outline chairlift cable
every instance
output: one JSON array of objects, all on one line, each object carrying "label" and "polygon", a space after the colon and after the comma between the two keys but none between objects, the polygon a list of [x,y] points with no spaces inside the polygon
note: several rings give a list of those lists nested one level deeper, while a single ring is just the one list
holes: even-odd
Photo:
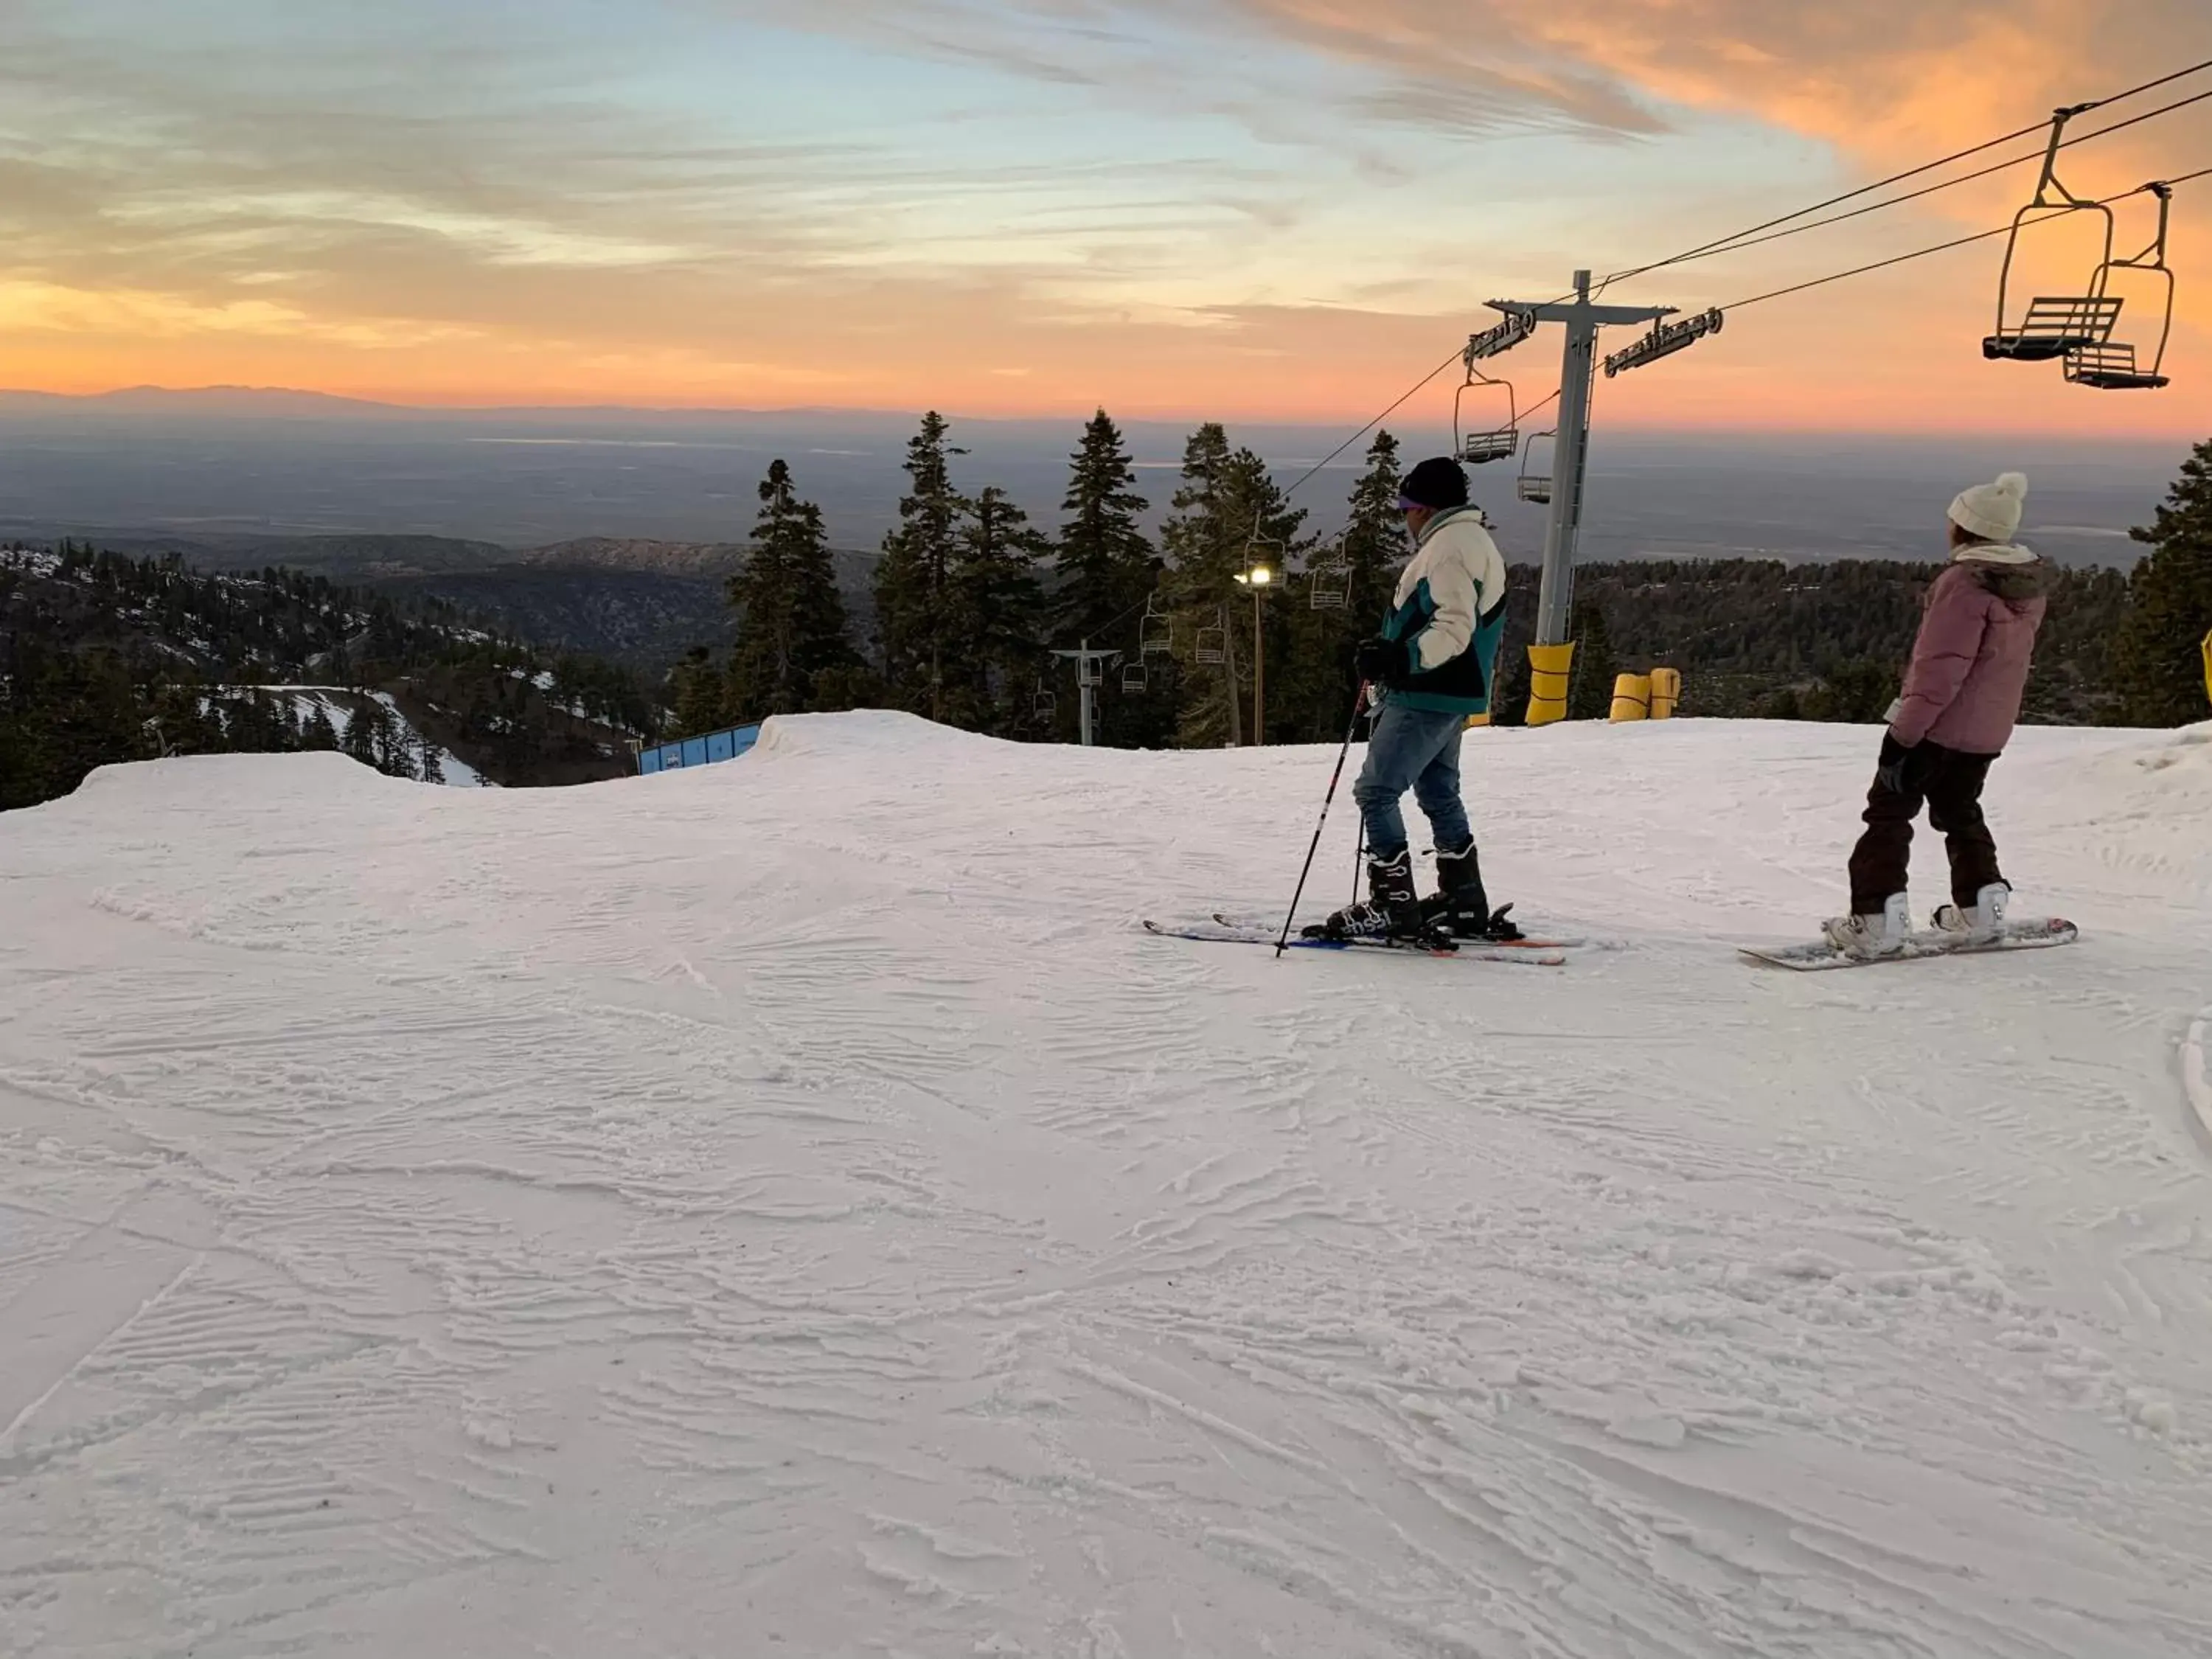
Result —
[{"label": "chairlift cable", "polygon": [[1462,362],[1464,351],[1456,349],[1386,409],[1351,435],[1282,491],[1285,501],[1326,468],[1340,455],[1455,364]]},{"label": "chairlift cable", "polygon": [[[2048,128],[2048,118],[1876,181],[1651,264],[1613,273],[1599,284],[1601,291],[1613,283],[1689,260],[1733,249],[1740,244],[1748,246],[1747,240],[1814,214],[1949,165]],[[2212,68],[2212,59],[2207,59],[2128,89],[2079,106],[2081,112],[2113,104]],[[2212,94],[2205,94],[2140,115],[2067,142],[2075,143],[2110,133],[2183,107]],[[1962,183],[1985,174],[1975,173],[1952,182]],[[1923,191],[1897,199],[1899,203],[1929,192]],[[2008,161],[2000,167],[2019,164]]]},{"label": "chairlift cable", "polygon": [[[1670,265],[1738,252],[1869,215],[2044,159],[2046,149],[2039,148],[1985,167],[1899,196],[1890,198],[1813,222],[1722,244],[1676,257],[1663,263]],[[2057,148],[2062,150],[2212,98],[2212,89],[2097,130],[2063,139]]]},{"label": "chairlift cable", "polygon": [[[1672,265],[1808,231],[1897,205],[1999,172],[2034,157],[2016,158],[1951,180],[1790,230],[1778,229],[1796,221],[1971,157],[2044,129],[2047,123],[2039,122],[1649,264],[1609,274],[1596,285],[1600,294],[1612,284]],[[1965,237],[1739,301],[1727,309],[1739,309],[2008,234],[2008,227]],[[1286,501],[1342,454],[1463,357],[1455,350],[1371,420],[1355,431],[1282,491]],[[2212,68],[2212,59],[2206,59],[2080,106],[2083,112],[2124,100]],[[2061,149],[2118,131],[2211,98],[2208,91],[2063,141]],[[2178,185],[2212,174],[2209,168],[2162,182]],[[1532,415],[1559,398],[1557,391],[1527,412]],[[2106,204],[2141,192],[2140,188],[2106,199]]]},{"label": "chairlift cable", "polygon": [[[2008,225],[1954,240],[1752,297],[1722,308],[1730,313],[1771,300],[1784,297],[2012,233],[2013,227]],[[2212,166],[2191,173],[2155,181],[2171,186],[2212,176]],[[2147,184],[2103,199],[2091,205],[2107,206],[2150,190],[2152,185]],[[2073,210],[2059,206],[2033,224],[2061,216]]]}]

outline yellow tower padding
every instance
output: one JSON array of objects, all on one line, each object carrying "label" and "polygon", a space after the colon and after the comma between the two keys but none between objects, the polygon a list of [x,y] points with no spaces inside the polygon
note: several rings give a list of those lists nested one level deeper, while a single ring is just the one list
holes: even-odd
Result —
[{"label": "yellow tower padding", "polygon": [[1530,664],[1530,691],[1526,723],[1531,726],[1548,725],[1565,719],[1575,647],[1572,641],[1554,645],[1532,645],[1528,648]]},{"label": "yellow tower padding", "polygon": [[1680,670],[1669,667],[1658,667],[1652,670],[1650,677],[1650,694],[1649,718],[1654,720],[1671,719],[1674,715],[1680,696],[1681,678]]},{"label": "yellow tower padding", "polygon": [[1492,723],[1491,713],[1486,712],[1468,716],[1465,724],[1465,729],[1471,729],[1490,726]]},{"label": "yellow tower padding", "polygon": [[1609,720],[1615,723],[1645,720],[1649,716],[1652,696],[1652,686],[1650,676],[1625,673],[1616,676]]},{"label": "yellow tower padding", "polygon": [[2212,631],[2208,631],[2202,643],[2208,699],[2212,699]]}]

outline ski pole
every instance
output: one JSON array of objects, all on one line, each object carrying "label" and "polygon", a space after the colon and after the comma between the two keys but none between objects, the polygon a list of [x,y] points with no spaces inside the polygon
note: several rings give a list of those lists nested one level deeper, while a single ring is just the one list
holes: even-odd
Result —
[{"label": "ski pole", "polygon": [[1322,808],[1321,814],[1277,947],[1278,958],[1287,947],[1289,933],[1311,868],[1358,724],[1368,697],[1369,687],[1363,681],[1355,697],[1352,713]]}]

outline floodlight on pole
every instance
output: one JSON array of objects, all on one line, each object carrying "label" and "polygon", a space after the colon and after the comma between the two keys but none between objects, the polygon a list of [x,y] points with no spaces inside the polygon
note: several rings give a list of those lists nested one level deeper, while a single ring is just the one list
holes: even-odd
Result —
[{"label": "floodlight on pole", "polygon": [[1255,747],[1264,744],[1264,637],[1262,602],[1274,578],[1272,568],[1263,563],[1255,563],[1245,570],[1233,573],[1233,580],[1251,592],[1253,600],[1254,631],[1253,659],[1254,663],[1253,743]]}]

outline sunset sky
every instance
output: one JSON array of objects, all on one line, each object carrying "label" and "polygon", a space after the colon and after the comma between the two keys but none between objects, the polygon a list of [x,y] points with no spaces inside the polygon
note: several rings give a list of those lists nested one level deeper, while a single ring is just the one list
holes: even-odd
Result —
[{"label": "sunset sky", "polygon": [[[1551,298],[1578,264],[1605,273],[1669,253],[2212,55],[2212,5],[2181,0],[0,0],[0,387],[81,392],[139,384],[285,386],[404,402],[944,408],[961,414],[1364,420],[1489,321],[1488,297]],[[2212,427],[2212,178],[2181,190],[2172,247],[2182,293],[2165,393],[2096,394],[2063,386],[2056,368],[1984,363],[2001,243],[1989,243],[1738,313],[1718,340],[1600,389],[1604,417],[1626,425],[2202,434]],[[2032,166],[1849,225],[1619,285],[1611,298],[1700,308],[2002,222],[2034,183]],[[2073,151],[2063,176],[2084,195],[2212,166],[2212,100]],[[2029,246],[2025,286],[2073,292],[2090,264],[2079,238],[2056,229]],[[1532,399],[1557,385],[1555,334],[1503,361]],[[2085,129],[2212,88],[2209,73],[2082,120]],[[2136,198],[2121,239],[2148,241],[2148,198]]]}]

